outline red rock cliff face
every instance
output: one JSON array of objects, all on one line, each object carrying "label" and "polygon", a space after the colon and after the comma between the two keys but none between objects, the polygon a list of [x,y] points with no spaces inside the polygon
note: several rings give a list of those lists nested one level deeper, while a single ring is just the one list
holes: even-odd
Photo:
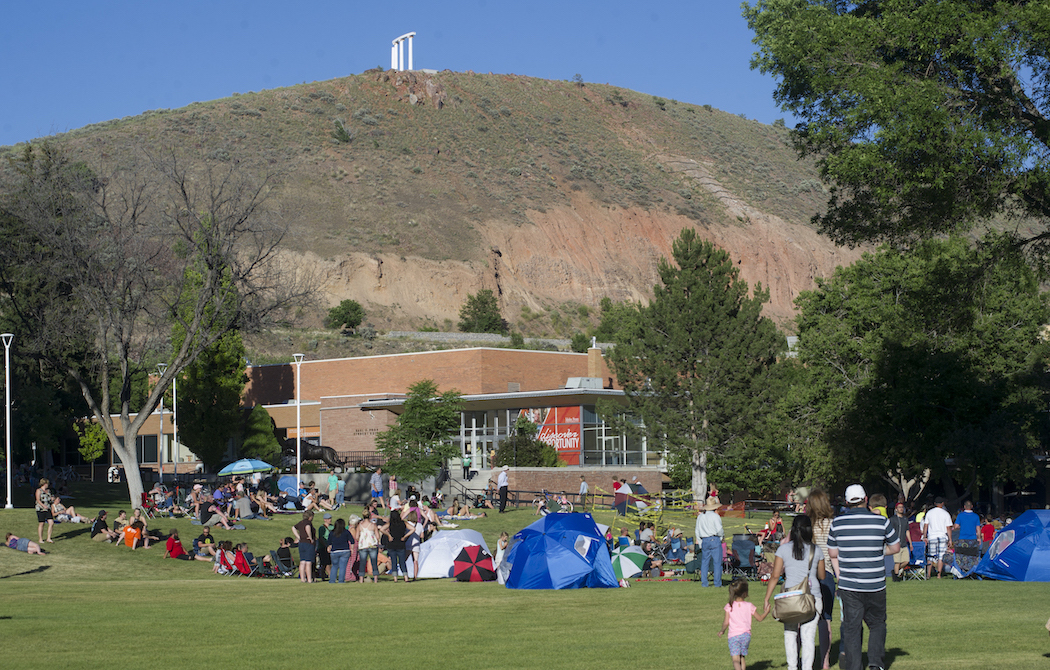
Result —
[{"label": "red rock cliff face", "polygon": [[528,212],[533,225],[517,226],[494,219],[477,226],[491,252],[486,263],[442,262],[416,258],[355,255],[334,264],[311,258],[325,273],[332,304],[348,296],[368,305],[389,307],[406,319],[428,317],[440,323],[445,319],[455,320],[467,295],[488,287],[499,295],[503,313],[513,323],[523,304],[538,310],[545,304],[571,302],[594,306],[606,295],[614,300],[648,300],[658,279],[656,268],[660,257],[670,257],[672,243],[684,227],[695,227],[702,237],[727,250],[740,269],[741,277],[753,287],[759,282],[771,292],[765,313],[787,329],[794,314],[793,302],[799,292],[813,287],[815,277],[830,275],[838,265],[850,265],[862,252],[835,246],[812,229],[754,209],[724,193],[728,224],[698,226],[695,221],[676,215],[635,209],[609,208],[580,197],[571,206]]}]

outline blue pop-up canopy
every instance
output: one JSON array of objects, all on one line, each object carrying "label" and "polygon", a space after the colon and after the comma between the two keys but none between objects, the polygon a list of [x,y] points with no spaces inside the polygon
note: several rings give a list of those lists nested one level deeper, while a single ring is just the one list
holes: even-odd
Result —
[{"label": "blue pop-up canopy", "polygon": [[562,589],[586,587],[617,587],[618,583],[604,538],[592,516],[586,513],[551,513],[515,534],[514,544],[505,560],[512,566],[505,582],[508,588],[521,589]]},{"label": "blue pop-up canopy", "polygon": [[966,576],[975,575],[1003,581],[1035,581],[1046,582],[1050,581],[1050,510],[1029,510],[1020,515],[1017,519],[1002,529],[990,546],[989,550],[974,569]]}]

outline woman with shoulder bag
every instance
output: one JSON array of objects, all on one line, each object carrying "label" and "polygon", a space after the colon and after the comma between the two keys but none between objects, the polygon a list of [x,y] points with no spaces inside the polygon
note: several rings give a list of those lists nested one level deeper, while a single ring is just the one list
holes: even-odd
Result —
[{"label": "woman with shoulder bag", "polygon": [[814,651],[814,637],[823,606],[819,582],[826,575],[822,552],[813,542],[812,522],[808,516],[799,515],[794,518],[789,535],[789,541],[783,542],[777,551],[771,577],[768,582],[765,598],[765,606],[768,612],[776,584],[780,576],[784,575],[785,580],[782,594],[790,593],[797,594],[785,598],[786,610],[812,612],[808,619],[792,622],[780,611],[780,602],[774,602],[773,611],[775,617],[784,622],[784,641],[788,669],[795,670],[800,668],[799,648],[801,647],[801,668],[809,670],[813,667]]},{"label": "woman with shoulder bag", "polygon": [[827,495],[822,489],[816,488],[811,491],[807,501],[807,513],[812,523],[814,543],[820,548],[824,556],[825,575],[820,581],[820,594],[823,600],[823,611],[818,623],[819,659],[823,670],[830,669],[831,625],[835,600],[834,596],[836,589],[835,580],[830,559],[827,554],[827,541],[834,513]]}]

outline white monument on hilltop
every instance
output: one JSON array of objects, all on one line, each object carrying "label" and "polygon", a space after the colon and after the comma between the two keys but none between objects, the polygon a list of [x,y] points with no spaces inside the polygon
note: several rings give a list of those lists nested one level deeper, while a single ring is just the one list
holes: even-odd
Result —
[{"label": "white monument on hilltop", "polygon": [[[413,70],[413,39],[416,33],[410,32],[399,37],[392,41],[391,58],[391,68],[398,71]],[[404,46],[404,41],[408,41],[408,68],[405,67]]]}]

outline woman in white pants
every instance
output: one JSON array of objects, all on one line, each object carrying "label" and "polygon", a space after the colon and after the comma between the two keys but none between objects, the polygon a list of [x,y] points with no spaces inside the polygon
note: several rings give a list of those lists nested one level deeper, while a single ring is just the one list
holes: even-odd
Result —
[{"label": "woman in white pants", "polygon": [[810,621],[800,624],[784,624],[784,641],[788,670],[812,670],[814,657],[814,640],[823,606],[819,581],[826,576],[822,550],[814,544],[812,522],[807,515],[798,515],[793,520],[788,541],[782,543],[777,551],[772,574],[768,582],[765,598],[765,606],[770,608],[773,593],[779,577],[783,574],[785,578],[785,588],[797,585],[808,579],[810,592],[815,598],[815,615]]}]

